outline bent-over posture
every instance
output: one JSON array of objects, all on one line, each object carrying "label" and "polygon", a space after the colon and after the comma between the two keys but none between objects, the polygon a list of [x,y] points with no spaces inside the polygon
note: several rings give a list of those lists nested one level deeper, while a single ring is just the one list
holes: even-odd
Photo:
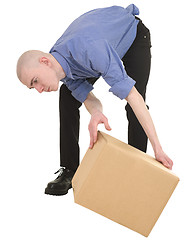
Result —
[{"label": "bent-over posture", "polygon": [[109,91],[121,99],[126,99],[127,103],[125,108],[128,121],[128,144],[146,152],[148,136],[155,154],[155,158],[163,164],[166,168],[172,169],[173,162],[163,151],[160,143],[152,120],[145,102],[146,90],[150,69],[151,55],[150,51],[151,45],[149,29],[145,26],[139,18],[134,15],[139,15],[139,10],[135,5],[131,4],[126,8],[115,6],[104,8],[95,9],[84,14],[72,22],[48,53],[36,50],[26,51],[19,59],[17,65],[17,73],[19,80],[29,88],[35,88],[39,93],[54,91],[58,90],[59,81],[63,82],[60,88],[60,97],[59,101],[60,115],[60,163],[59,176],[48,184],[45,190],[45,194],[58,195],[66,194],[71,187],[71,181],[73,176],[79,165],[79,120],[80,116],[79,109],[83,102],[91,115],[91,119],[88,127],[90,135],[90,149],[97,140],[97,130],[98,124],[103,123],[107,130],[111,130],[107,118],[103,113],[101,101],[96,98],[92,92],[94,83],[101,77],[110,85]]}]

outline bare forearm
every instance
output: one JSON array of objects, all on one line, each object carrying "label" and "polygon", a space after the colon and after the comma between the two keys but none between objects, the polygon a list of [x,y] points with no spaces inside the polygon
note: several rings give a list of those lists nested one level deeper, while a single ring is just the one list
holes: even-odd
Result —
[{"label": "bare forearm", "polygon": [[102,105],[99,99],[96,98],[94,94],[90,93],[87,98],[84,102],[84,104],[89,113],[92,115],[96,112],[98,111],[101,112],[103,111]]},{"label": "bare forearm", "polygon": [[134,112],[136,116],[144,130],[151,143],[152,146],[155,153],[155,154],[161,150],[162,149],[156,132],[155,127],[149,112],[147,108],[143,98],[142,97],[137,91],[134,87],[126,99],[130,105]]}]

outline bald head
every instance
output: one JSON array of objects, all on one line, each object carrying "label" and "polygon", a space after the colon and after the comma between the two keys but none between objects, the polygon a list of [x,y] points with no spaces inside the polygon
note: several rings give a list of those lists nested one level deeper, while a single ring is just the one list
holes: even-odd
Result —
[{"label": "bald head", "polygon": [[48,91],[55,91],[57,90],[59,85],[59,81],[64,78],[65,78],[66,75],[62,67],[56,59],[49,53],[45,53],[41,51],[37,50],[31,50],[23,53],[18,60],[17,65],[17,75],[20,81],[29,88],[36,88],[39,92]]},{"label": "bald head", "polygon": [[20,80],[21,80],[21,77],[24,70],[30,69],[38,66],[39,64],[39,59],[44,56],[47,56],[48,54],[38,50],[30,50],[23,53],[18,60],[17,65],[17,75]]}]

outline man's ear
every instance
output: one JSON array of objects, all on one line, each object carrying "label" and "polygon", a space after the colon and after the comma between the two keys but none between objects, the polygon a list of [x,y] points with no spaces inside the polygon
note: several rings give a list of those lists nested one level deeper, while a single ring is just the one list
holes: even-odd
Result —
[{"label": "man's ear", "polygon": [[49,59],[45,57],[41,57],[39,60],[40,63],[45,64],[48,66],[51,66],[51,63]]}]

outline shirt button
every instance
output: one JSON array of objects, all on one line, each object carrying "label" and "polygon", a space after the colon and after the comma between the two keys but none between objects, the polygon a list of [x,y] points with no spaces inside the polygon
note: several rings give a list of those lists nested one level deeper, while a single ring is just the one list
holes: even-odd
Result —
[{"label": "shirt button", "polygon": [[144,38],[146,38],[146,35],[144,35]]}]

